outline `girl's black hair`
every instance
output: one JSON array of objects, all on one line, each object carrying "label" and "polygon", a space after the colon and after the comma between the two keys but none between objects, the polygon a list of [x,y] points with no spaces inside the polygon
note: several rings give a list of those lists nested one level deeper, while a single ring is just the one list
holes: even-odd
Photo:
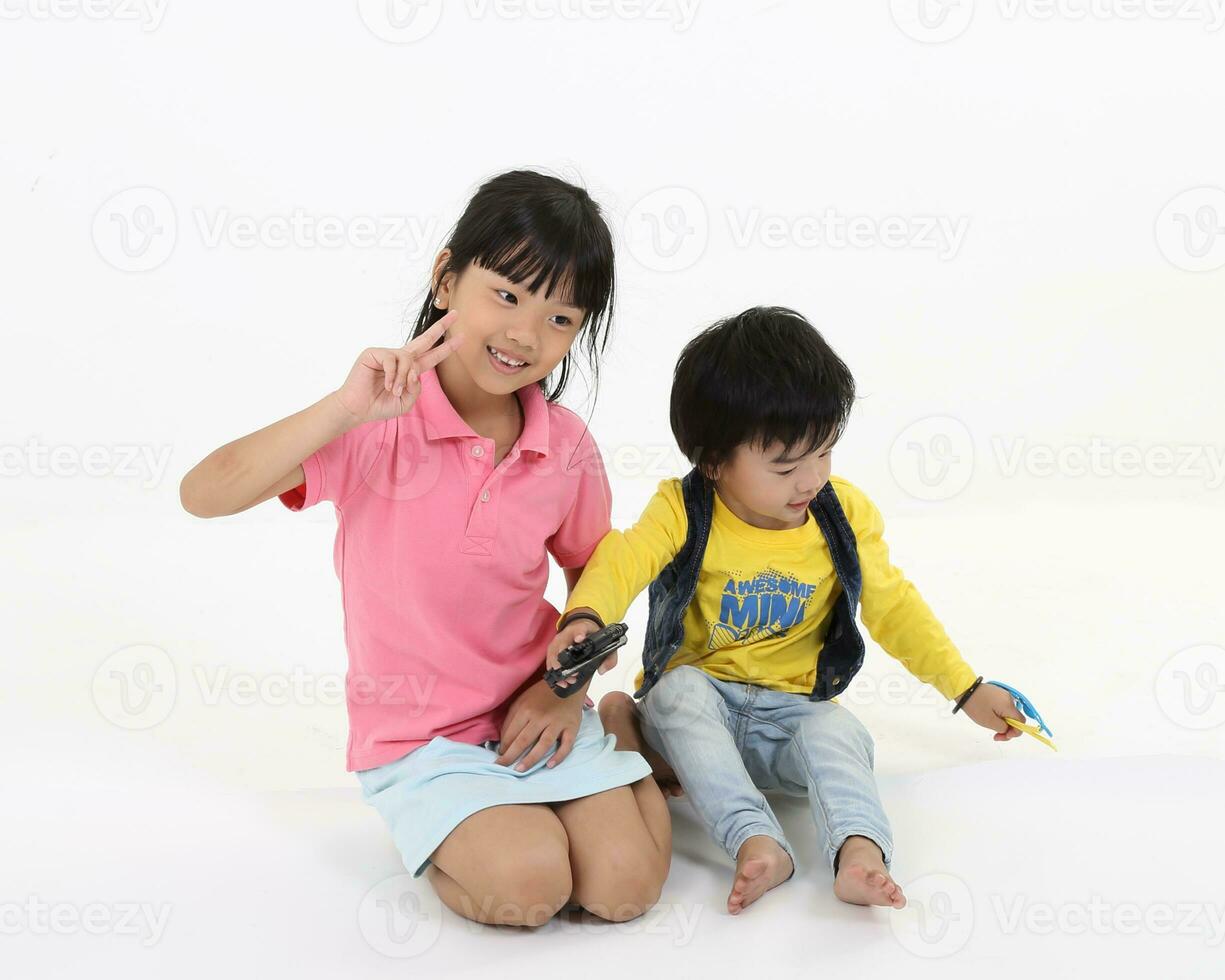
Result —
[{"label": "girl's black hair", "polygon": [[[441,278],[449,273],[462,273],[471,261],[535,292],[544,287],[547,298],[559,291],[569,303],[586,311],[577,342],[583,344],[598,389],[599,359],[607,344],[615,290],[613,247],[610,231],[597,204],[584,189],[553,176],[530,170],[517,170],[500,174],[484,182],[472,197],[444,245],[451,253],[448,263],[431,282],[410,337],[416,338],[447,312],[433,305]],[[555,385],[549,391],[546,378],[537,381],[548,401],[556,401],[564,392],[573,367],[569,351],[557,367]]]},{"label": "girl's black hair", "polygon": [[811,324],[793,309],[757,306],[711,325],[686,344],[675,366],[669,414],[672,431],[683,454],[705,475],[729,458],[738,445],[751,444],[764,448],[776,440],[785,446],[787,456],[805,455],[842,436],[856,395],[852,373]]}]

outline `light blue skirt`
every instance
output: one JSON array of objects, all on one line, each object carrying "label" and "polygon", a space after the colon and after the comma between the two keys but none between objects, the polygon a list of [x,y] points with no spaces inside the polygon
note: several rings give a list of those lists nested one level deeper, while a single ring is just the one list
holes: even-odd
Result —
[{"label": "light blue skirt", "polygon": [[615,736],[605,733],[596,708],[584,707],[575,743],[566,758],[553,769],[545,766],[556,750],[556,745],[530,768],[521,772],[512,768],[517,759],[506,765],[495,764],[499,743],[494,739],[477,746],[438,736],[399,759],[374,768],[356,771],[365,801],[376,808],[388,826],[407,870],[416,878],[423,875],[433,853],[454,828],[473,813],[494,805],[551,803],[575,799],[634,782],[650,774],[650,766],[639,752],[615,750]]}]

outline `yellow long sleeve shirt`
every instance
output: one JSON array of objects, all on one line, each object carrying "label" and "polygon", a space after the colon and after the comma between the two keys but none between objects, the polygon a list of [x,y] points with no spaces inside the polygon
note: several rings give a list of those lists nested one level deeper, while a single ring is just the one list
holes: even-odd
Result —
[{"label": "yellow long sleeve shirt", "polygon": [[[810,694],[815,682],[817,653],[840,589],[825,538],[811,511],[802,527],[783,530],[763,529],[744,522],[725,505],[716,490],[710,535],[695,596],[684,614],[684,639],[667,666],[694,665],[723,680],[754,684],[782,691]],[[835,475],[829,479],[856,537],[862,575],[861,618],[873,639],[910,672],[953,700],[967,689],[976,677],[913,584],[890,561],[880,512],[861,489]],[[607,624],[622,621],[632,600],[656,578],[684,545],[688,526],[679,477],[662,480],[637,523],[627,531],[612,530],[601,540],[568,599],[563,615],[582,606],[595,610]],[[634,687],[640,686],[644,675],[640,669]]]}]

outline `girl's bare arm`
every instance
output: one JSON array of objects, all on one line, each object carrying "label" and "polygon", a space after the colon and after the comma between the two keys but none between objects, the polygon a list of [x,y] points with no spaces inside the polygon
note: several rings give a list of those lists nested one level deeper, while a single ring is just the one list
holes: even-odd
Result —
[{"label": "girl's bare arm", "polygon": [[332,392],[306,409],[222,446],[211,453],[186,474],[180,485],[180,501],[189,513],[202,518],[233,515],[299,485],[304,479],[302,462],[318,449],[360,422],[338,401],[337,392]]},{"label": "girl's bare arm", "polygon": [[[421,390],[420,377],[461,345],[463,336],[455,329],[458,311],[451,310],[420,335],[399,348],[368,348],[360,353],[343,385],[304,410],[218,448],[187,473],[180,484],[180,499],[184,509],[198,517],[234,515],[302,483],[303,461],[324,445],[365,421],[396,417],[410,410]],[[444,343],[437,343],[451,330]]]}]

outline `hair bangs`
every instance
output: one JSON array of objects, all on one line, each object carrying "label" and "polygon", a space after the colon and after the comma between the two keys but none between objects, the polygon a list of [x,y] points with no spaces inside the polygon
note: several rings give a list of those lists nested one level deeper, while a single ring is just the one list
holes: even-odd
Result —
[{"label": "hair bangs", "polygon": [[612,290],[611,257],[593,237],[583,236],[582,228],[563,222],[554,227],[531,226],[520,228],[505,226],[485,239],[482,248],[473,258],[476,263],[535,293],[543,291],[546,297],[584,310],[585,315],[599,319],[607,310]]}]

